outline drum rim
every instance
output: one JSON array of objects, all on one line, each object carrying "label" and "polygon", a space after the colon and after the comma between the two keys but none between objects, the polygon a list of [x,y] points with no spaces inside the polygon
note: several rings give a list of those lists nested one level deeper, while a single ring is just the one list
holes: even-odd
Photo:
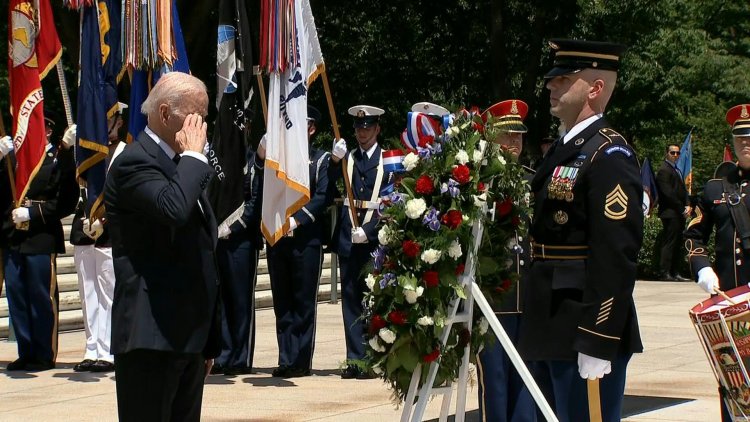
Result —
[{"label": "drum rim", "polygon": [[[735,315],[739,312],[743,312],[750,309],[750,299],[737,303],[733,305],[729,304],[719,309],[707,311],[707,309],[720,303],[725,301],[726,299],[719,295],[715,295],[695,305],[689,312],[691,318],[696,322],[708,322],[718,320],[720,314],[726,316],[729,314],[730,316]],[[750,293],[750,287],[747,285],[743,285],[725,292],[731,299],[744,294]]]}]

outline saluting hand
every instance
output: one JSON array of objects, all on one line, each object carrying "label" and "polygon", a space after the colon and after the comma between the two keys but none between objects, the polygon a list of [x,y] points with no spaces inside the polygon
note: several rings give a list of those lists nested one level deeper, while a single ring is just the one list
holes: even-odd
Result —
[{"label": "saluting hand", "polygon": [[192,151],[198,153],[203,153],[206,142],[207,125],[199,114],[194,113],[188,115],[184,121],[182,129],[175,134],[175,139],[177,146],[182,150],[177,153],[182,153],[186,151]]}]

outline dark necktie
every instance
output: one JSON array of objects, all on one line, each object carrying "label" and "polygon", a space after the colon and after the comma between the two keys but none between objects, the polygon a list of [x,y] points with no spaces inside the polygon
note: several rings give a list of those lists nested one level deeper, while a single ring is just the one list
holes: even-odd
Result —
[{"label": "dark necktie", "polygon": [[178,164],[181,158],[182,157],[178,154],[175,154],[175,155],[172,160],[173,160],[175,164]]}]

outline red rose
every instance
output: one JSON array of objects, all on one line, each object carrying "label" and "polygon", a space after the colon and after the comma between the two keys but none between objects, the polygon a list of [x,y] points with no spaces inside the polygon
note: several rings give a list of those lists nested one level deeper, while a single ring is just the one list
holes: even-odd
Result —
[{"label": "red rose", "polygon": [[419,244],[411,240],[406,240],[402,242],[402,246],[404,253],[407,257],[413,258],[419,255],[420,249]]},{"label": "red rose", "polygon": [[416,192],[424,195],[428,195],[432,194],[434,190],[434,186],[433,182],[430,177],[426,175],[422,175],[417,179],[416,184]]},{"label": "red rose", "polygon": [[406,322],[407,315],[405,312],[401,311],[393,311],[389,313],[388,318],[389,321],[396,325],[404,325]]},{"label": "red rose", "polygon": [[496,207],[496,210],[498,214],[498,217],[503,217],[511,212],[511,211],[513,207],[513,203],[511,198],[507,198],[503,201],[498,203]]},{"label": "red rose", "polygon": [[444,214],[441,220],[442,223],[455,230],[463,221],[462,214],[459,210],[451,210]]},{"label": "red rose", "polygon": [[439,358],[440,354],[440,352],[439,347],[436,347],[431,353],[426,355],[422,356],[422,361],[426,363],[429,363],[434,361]]},{"label": "red rose", "polygon": [[509,279],[504,279],[501,285],[501,286],[504,290],[508,290],[511,286],[512,285],[512,281]]},{"label": "red rose", "polygon": [[480,193],[485,191],[486,187],[484,183],[483,182],[479,182],[477,186],[477,188]]},{"label": "red rose", "polygon": [[430,288],[439,286],[439,275],[437,271],[431,271],[433,270],[429,271],[426,271],[423,275],[422,277],[425,283],[426,287]]},{"label": "red rose", "polygon": [[453,169],[452,174],[454,179],[460,184],[465,184],[469,182],[471,178],[470,169],[465,165],[458,165]]},{"label": "red rose", "polygon": [[459,276],[463,274],[465,269],[465,264],[463,263],[460,263],[456,268],[455,273],[458,277]]},{"label": "red rose", "polygon": [[369,329],[370,333],[376,333],[387,325],[386,321],[379,315],[375,314],[371,319],[370,325]]}]

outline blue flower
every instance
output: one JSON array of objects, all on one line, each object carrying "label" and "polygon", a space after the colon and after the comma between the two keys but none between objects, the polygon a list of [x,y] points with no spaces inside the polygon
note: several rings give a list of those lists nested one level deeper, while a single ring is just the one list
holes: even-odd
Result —
[{"label": "blue flower", "polygon": [[374,262],[373,266],[376,271],[380,271],[382,269],[386,256],[387,248],[381,245],[375,250],[370,255],[374,258]]},{"label": "blue flower", "polygon": [[433,231],[438,231],[441,225],[438,217],[440,213],[433,207],[429,207],[431,208],[425,213],[422,223],[427,226]]},{"label": "blue flower", "polygon": [[446,194],[444,193],[449,192],[450,196],[454,198],[460,195],[459,184],[458,182],[451,178],[450,178],[447,183],[443,183],[441,186],[441,194]]},{"label": "blue flower", "polygon": [[400,204],[404,202],[404,198],[402,194],[397,192],[393,192],[390,196],[390,200],[392,204],[397,205],[395,204]]}]

